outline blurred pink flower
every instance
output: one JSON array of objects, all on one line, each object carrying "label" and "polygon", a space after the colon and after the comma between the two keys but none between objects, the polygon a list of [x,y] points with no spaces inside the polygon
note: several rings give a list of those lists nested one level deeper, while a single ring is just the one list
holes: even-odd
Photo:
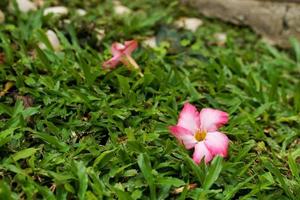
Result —
[{"label": "blurred pink flower", "polygon": [[205,108],[198,112],[195,106],[188,103],[186,103],[183,108],[179,116],[177,125],[168,127],[172,134],[178,139],[180,143],[183,143],[186,149],[190,149],[194,148],[193,160],[198,164],[199,164],[203,157],[206,163],[210,162],[214,156],[219,155],[223,157],[227,156],[228,145],[229,141],[228,137],[224,134],[217,131],[219,127],[227,123],[229,117],[227,113],[219,110],[209,108]]},{"label": "blurred pink flower", "polygon": [[107,61],[103,63],[103,68],[108,69],[112,69],[114,68],[121,62],[125,65],[130,69],[139,69],[139,65],[136,62],[131,56],[132,52],[138,47],[137,41],[133,40],[129,41],[125,41],[125,43],[124,44],[120,43],[113,43],[111,47],[111,52],[113,55],[113,57]]}]

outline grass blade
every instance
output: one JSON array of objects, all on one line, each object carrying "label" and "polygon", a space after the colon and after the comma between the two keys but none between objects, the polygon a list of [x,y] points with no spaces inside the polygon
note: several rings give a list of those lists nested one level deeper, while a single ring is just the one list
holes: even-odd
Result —
[{"label": "grass blade", "polygon": [[0,183],[0,199],[10,200],[14,199],[12,197],[12,193],[8,184],[3,180],[1,180]]},{"label": "grass blade", "polygon": [[204,189],[207,190],[211,187],[218,178],[223,166],[222,165],[222,157],[218,156],[212,161],[212,162],[210,166],[208,166],[209,169],[204,181],[203,186]]},{"label": "grass blade", "polygon": [[264,162],[265,167],[273,174],[274,174],[277,180],[277,181],[281,187],[282,187],[285,192],[291,199],[295,199],[291,191],[290,192],[290,188],[287,184],[284,178],[280,172],[272,163],[273,162],[267,161],[269,162]]},{"label": "grass blade", "polygon": [[80,161],[81,162],[74,162],[74,164],[76,168],[76,173],[78,178],[79,184],[78,196],[79,200],[84,200],[88,185],[88,177],[86,169],[84,163]]},{"label": "grass blade", "polygon": [[289,154],[288,157],[288,162],[290,170],[291,170],[292,174],[299,182],[300,184],[300,180],[299,173],[300,175],[299,167],[299,163],[298,166],[295,160],[297,160],[291,156],[293,155],[291,154]]},{"label": "grass blade", "polygon": [[150,199],[155,200],[156,198],[156,189],[153,175],[152,174],[152,170],[150,162],[148,156],[145,154],[140,154],[138,157],[138,164],[141,171],[148,184],[150,188]]},{"label": "grass blade", "polygon": [[203,184],[205,176],[204,172],[201,169],[198,165],[196,165],[194,161],[187,155],[185,157],[185,161],[194,173],[200,183]]},{"label": "grass blade", "polygon": [[298,40],[294,37],[293,36],[290,40],[290,42],[293,48],[297,64],[298,63],[300,63],[300,45]]},{"label": "grass blade", "polygon": [[58,138],[55,137],[46,133],[44,133],[33,131],[33,137],[39,138],[40,139],[59,149],[60,151],[65,152],[69,150],[69,149],[68,145],[63,142],[59,141]]},{"label": "grass blade", "polygon": [[18,160],[27,158],[35,154],[38,149],[32,148],[29,148],[22,150],[16,153],[12,156],[12,158],[14,161],[18,161]]},{"label": "grass blade", "polygon": [[12,136],[16,128],[10,128],[5,130],[1,132],[0,133],[0,147],[4,145],[9,142],[12,138],[11,136]]}]

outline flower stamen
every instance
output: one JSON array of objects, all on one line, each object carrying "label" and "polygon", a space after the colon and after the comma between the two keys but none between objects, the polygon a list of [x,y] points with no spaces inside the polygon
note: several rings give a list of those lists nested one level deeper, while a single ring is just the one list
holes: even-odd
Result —
[{"label": "flower stamen", "polygon": [[195,139],[198,141],[203,141],[205,138],[207,133],[206,132],[206,131],[201,130],[197,130],[195,134]]}]

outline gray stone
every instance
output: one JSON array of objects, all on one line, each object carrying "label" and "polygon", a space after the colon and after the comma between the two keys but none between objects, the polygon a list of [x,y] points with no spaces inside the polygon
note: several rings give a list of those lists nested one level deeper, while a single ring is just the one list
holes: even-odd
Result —
[{"label": "gray stone", "polygon": [[269,41],[282,47],[289,47],[289,38],[292,36],[296,37],[300,42],[300,0],[183,0],[182,2],[186,3],[191,6],[197,8],[200,13],[208,17],[214,17],[239,25],[247,25],[253,28],[253,30],[260,34]]}]

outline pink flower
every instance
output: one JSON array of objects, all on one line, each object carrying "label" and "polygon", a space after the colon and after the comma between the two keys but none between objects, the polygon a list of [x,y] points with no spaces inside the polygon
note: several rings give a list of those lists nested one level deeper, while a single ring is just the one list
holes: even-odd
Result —
[{"label": "pink flower", "polygon": [[190,149],[194,148],[193,159],[198,165],[203,157],[204,157],[206,163],[212,160],[214,156],[219,155],[223,157],[227,157],[227,152],[229,140],[227,136],[222,133],[217,131],[219,127],[220,127],[228,122],[228,117],[229,117],[227,113],[219,110],[209,108],[205,108],[198,112],[195,106],[188,103],[186,103],[183,109],[180,114],[177,125],[168,127],[172,134],[178,139],[180,143],[183,143],[186,149]]},{"label": "pink flower", "polygon": [[103,63],[103,68],[108,69],[112,69],[114,68],[121,62],[125,65],[130,68],[137,69],[139,69],[139,66],[131,56],[132,52],[138,47],[137,41],[133,40],[129,41],[125,41],[125,43],[124,44],[118,43],[117,42],[112,44],[111,48],[111,52],[113,55],[113,57],[107,61]]}]

